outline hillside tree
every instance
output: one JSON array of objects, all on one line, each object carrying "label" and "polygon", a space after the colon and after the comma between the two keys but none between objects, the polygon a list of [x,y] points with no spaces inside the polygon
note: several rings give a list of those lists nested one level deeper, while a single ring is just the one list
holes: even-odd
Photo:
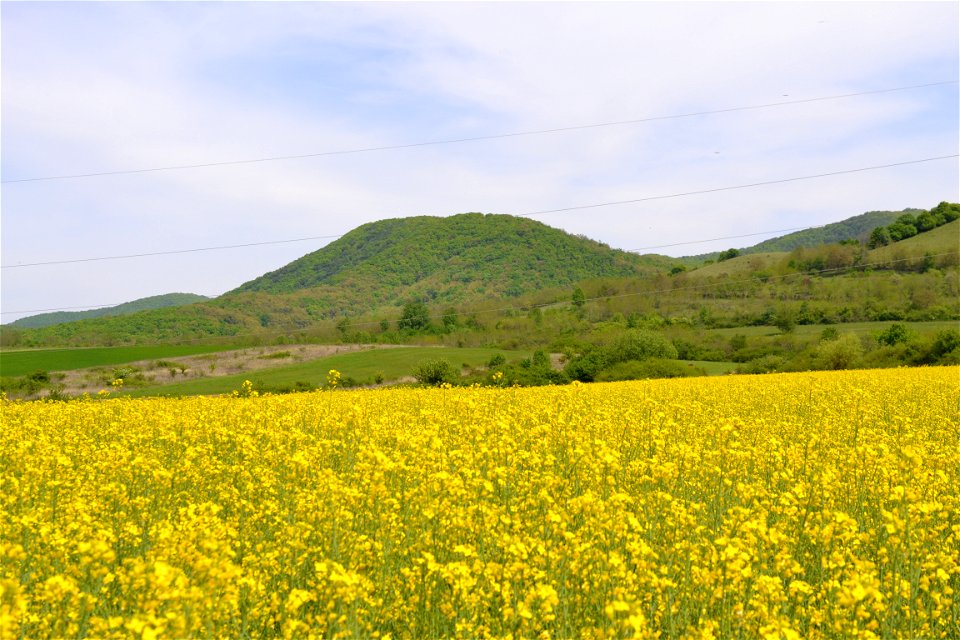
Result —
[{"label": "hillside tree", "polygon": [[418,331],[428,329],[431,325],[430,321],[429,310],[423,302],[417,301],[410,301],[404,305],[400,320],[398,322],[398,329],[402,330],[407,329]]}]

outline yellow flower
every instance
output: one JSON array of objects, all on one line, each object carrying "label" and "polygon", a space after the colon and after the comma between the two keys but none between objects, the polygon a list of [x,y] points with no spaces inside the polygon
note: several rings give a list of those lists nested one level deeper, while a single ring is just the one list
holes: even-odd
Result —
[{"label": "yellow flower", "polygon": [[[248,380],[234,394],[247,398],[113,399],[102,402],[2,402],[0,410],[0,637],[231,637],[242,623],[249,635],[305,638],[400,637],[620,637],[705,640],[737,636],[797,640],[802,628],[813,637],[952,637],[951,614],[960,562],[952,552],[960,527],[947,516],[960,511],[960,416],[956,408],[958,367],[659,380],[521,389],[489,388],[345,390],[324,394],[258,395]],[[327,388],[337,388],[340,374],[331,369]]]}]

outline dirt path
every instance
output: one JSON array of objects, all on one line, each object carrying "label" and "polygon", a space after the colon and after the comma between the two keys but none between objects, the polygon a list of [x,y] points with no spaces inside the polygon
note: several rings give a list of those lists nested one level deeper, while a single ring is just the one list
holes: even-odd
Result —
[{"label": "dirt path", "polygon": [[285,366],[343,353],[384,348],[393,348],[399,345],[369,345],[357,344],[335,345],[312,345],[261,346],[201,355],[178,357],[167,360],[152,359],[118,365],[81,369],[59,373],[56,383],[64,385],[63,393],[73,395],[109,389],[112,381],[121,373],[132,384],[164,385],[202,377],[216,377]]}]

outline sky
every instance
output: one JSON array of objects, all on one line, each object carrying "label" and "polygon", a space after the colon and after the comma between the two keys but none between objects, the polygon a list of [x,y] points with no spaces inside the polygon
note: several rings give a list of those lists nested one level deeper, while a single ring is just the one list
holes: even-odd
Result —
[{"label": "sky", "polygon": [[[898,210],[960,200],[958,80],[960,76],[960,4],[955,2],[383,3],[368,2],[48,3],[2,1],[0,8],[0,307],[3,323],[46,309],[91,308],[175,291],[217,296],[327,244],[331,238],[250,247],[38,266],[17,265],[339,235],[369,221],[418,215],[446,216],[466,212],[519,214],[629,200],[637,202],[530,216],[546,224],[626,250],[688,255],[754,244],[785,229],[822,225],[873,210]],[[955,157],[813,179],[683,196],[679,194],[943,157]],[[119,172],[313,154],[313,157],[134,173]],[[503,134],[586,126],[561,132],[492,138]],[[459,143],[407,146],[463,138],[488,138]],[[106,175],[49,180],[39,178],[93,173]]]}]

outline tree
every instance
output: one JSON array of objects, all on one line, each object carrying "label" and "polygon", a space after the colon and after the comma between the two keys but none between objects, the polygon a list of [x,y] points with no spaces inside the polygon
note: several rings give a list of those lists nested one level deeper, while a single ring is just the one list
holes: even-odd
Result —
[{"label": "tree", "polygon": [[455,308],[451,307],[444,311],[442,318],[442,323],[445,330],[450,331],[459,326],[459,317]]},{"label": "tree", "polygon": [[847,333],[832,341],[821,343],[817,351],[816,362],[821,369],[836,370],[851,368],[863,354],[863,350],[860,340],[855,334]]},{"label": "tree", "polygon": [[918,232],[922,233],[933,229],[938,226],[937,218],[929,212],[925,212],[916,217],[916,227]]},{"label": "tree", "polygon": [[577,287],[574,291],[572,295],[572,302],[574,306],[578,308],[582,308],[585,304],[585,295],[581,288]]},{"label": "tree", "polygon": [[868,245],[871,249],[890,244],[891,240],[890,234],[886,227],[877,227],[871,233]]},{"label": "tree", "polygon": [[894,323],[887,329],[879,333],[876,338],[878,343],[889,346],[893,346],[899,343],[906,343],[910,339],[910,335],[906,326],[900,323]]},{"label": "tree", "polygon": [[[917,229],[914,225],[900,219],[899,219],[893,224],[888,226],[887,230],[891,239],[895,242],[917,235]],[[909,217],[912,221],[912,216]]]},{"label": "tree", "polygon": [[415,331],[428,329],[431,325],[430,321],[429,312],[425,304],[418,301],[410,301],[404,307],[398,325],[398,329],[409,329]]},{"label": "tree", "polygon": [[916,227],[916,217],[913,215],[908,213],[900,216],[896,219],[895,224],[901,224]]},{"label": "tree", "polygon": [[938,204],[930,213],[939,219],[944,220],[940,224],[953,221],[960,218],[960,204],[954,203],[950,203],[945,201]]},{"label": "tree", "polygon": [[783,306],[776,314],[774,322],[776,327],[784,334],[792,332],[796,326],[796,313],[791,309]]},{"label": "tree", "polygon": [[618,362],[630,360],[642,360],[655,357],[669,359],[676,359],[678,354],[672,343],[661,334],[656,332],[639,329],[624,332],[609,348],[609,361]]},{"label": "tree", "polygon": [[739,256],[740,252],[735,248],[731,248],[727,250],[720,253],[717,258],[717,261],[720,262],[734,258]]},{"label": "tree", "polygon": [[551,367],[549,357],[543,350],[538,350],[533,353],[532,359],[532,365],[535,367],[544,368],[544,367],[548,368]]}]

